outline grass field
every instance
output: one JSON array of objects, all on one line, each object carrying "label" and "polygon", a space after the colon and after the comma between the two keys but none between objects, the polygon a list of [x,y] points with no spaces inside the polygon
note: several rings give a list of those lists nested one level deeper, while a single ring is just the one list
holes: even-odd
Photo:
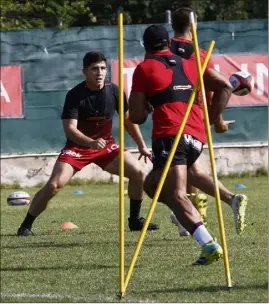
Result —
[{"label": "grass field", "polygon": [[[14,189],[2,189],[1,194],[1,302],[116,302],[119,289],[118,208],[118,185],[109,184],[105,185],[92,184],[80,186],[68,186],[54,198],[48,209],[35,223],[33,229],[36,236],[21,239],[14,235],[27,210],[27,206],[13,207],[7,205],[6,198]],[[234,229],[231,210],[227,205],[223,206],[224,219],[233,287],[231,291],[227,292],[223,261],[207,266],[194,267],[190,264],[196,259],[200,252],[199,245],[190,237],[179,237],[176,227],[169,222],[169,209],[158,203],[152,220],[160,224],[161,230],[147,234],[141,250],[123,302],[234,302],[238,303],[249,302],[268,302],[268,177],[251,178],[243,177],[239,179],[231,178],[222,178],[223,182],[234,191],[235,184],[242,183],[248,187],[241,192],[248,194],[249,200],[247,221],[248,225],[244,235],[237,236]],[[139,232],[128,232],[127,219],[129,212],[129,204],[126,196],[125,249],[126,273]],[[220,240],[214,199],[210,199],[208,213],[209,231]],[[66,231],[59,228],[62,223],[70,220],[80,228]],[[146,215],[151,201],[146,198],[141,215]],[[25,189],[31,196],[36,192],[37,188]],[[77,188],[84,191],[83,195],[72,194]]]}]

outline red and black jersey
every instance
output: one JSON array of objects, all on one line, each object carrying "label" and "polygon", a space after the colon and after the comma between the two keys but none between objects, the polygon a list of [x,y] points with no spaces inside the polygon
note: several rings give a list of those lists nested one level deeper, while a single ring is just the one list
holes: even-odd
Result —
[{"label": "red and black jersey", "polygon": [[[102,89],[97,91],[93,91],[88,88],[85,81],[83,81],[73,88],[67,93],[61,119],[74,119],[78,120],[77,128],[85,135],[93,139],[102,138],[108,140],[113,139],[112,134],[112,122],[115,111],[118,111],[118,103],[119,99],[118,92],[118,86],[113,83],[106,83]],[[128,109],[128,106],[126,96],[124,96],[124,107],[125,113]],[[66,146],[77,146],[73,142],[67,139]]]},{"label": "red and black jersey", "polygon": [[[177,37],[175,37],[171,39],[171,46],[170,48],[171,52],[181,57],[181,58],[195,60],[195,56],[194,49],[192,41],[183,38]],[[206,55],[206,51],[200,48],[199,48],[201,63],[204,61]],[[207,65],[207,69],[211,68],[215,68],[211,59],[210,58]]]},{"label": "red and black jersey", "polygon": [[[145,60],[137,66],[133,75],[132,92],[142,92],[146,94],[149,101],[154,107],[153,116],[153,125],[152,138],[172,136],[176,135],[186,110],[188,101],[193,88],[198,78],[195,60],[185,60],[169,51],[160,51],[150,55],[146,55]],[[183,132],[185,134],[189,134],[196,138],[203,143],[205,143],[205,132],[203,120],[202,110],[196,97],[195,105],[193,105]]]}]

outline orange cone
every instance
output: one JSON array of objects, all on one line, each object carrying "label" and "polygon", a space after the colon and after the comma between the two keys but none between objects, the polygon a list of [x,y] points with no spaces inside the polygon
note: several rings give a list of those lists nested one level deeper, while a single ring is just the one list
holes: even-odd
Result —
[{"label": "orange cone", "polygon": [[60,227],[62,229],[74,229],[79,227],[77,226],[71,222],[67,222],[63,223]]}]

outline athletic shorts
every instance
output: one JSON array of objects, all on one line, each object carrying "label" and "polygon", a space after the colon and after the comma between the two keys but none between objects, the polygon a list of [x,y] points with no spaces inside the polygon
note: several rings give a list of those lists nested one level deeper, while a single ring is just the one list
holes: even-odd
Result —
[{"label": "athletic shorts", "polygon": [[[187,165],[188,168],[190,168],[200,155],[203,149],[203,144],[198,140],[192,136],[184,133],[181,137],[171,164],[171,166],[180,165]],[[167,160],[175,138],[175,136],[166,137],[158,138],[152,140],[152,155],[153,169],[163,169]]]},{"label": "athletic shorts", "polygon": [[112,143],[107,144],[102,150],[93,149],[85,147],[75,147],[77,146],[67,147],[63,148],[59,154],[58,161],[67,163],[80,170],[84,167],[92,163],[96,164],[103,169],[116,158],[119,154],[119,147],[116,143]]}]

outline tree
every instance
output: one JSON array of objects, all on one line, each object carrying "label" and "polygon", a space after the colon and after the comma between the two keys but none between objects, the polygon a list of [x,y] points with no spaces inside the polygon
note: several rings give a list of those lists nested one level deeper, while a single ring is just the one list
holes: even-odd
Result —
[{"label": "tree", "polygon": [[67,28],[73,25],[74,22],[78,19],[84,17],[90,22],[94,23],[95,19],[91,11],[87,0],[74,1],[64,0],[59,0],[55,1],[51,0],[46,1],[42,0],[28,1],[30,0],[20,1],[4,0],[6,1],[1,1],[1,30],[12,29],[25,29],[50,27],[57,28]]},{"label": "tree", "polygon": [[1,30],[16,29],[47,28],[66,28],[76,26],[113,25],[117,24],[117,16],[120,11],[124,14],[124,24],[134,24],[163,23],[165,20],[165,10],[169,10],[173,11],[179,7],[185,6],[193,8],[198,13],[199,21],[237,20],[258,18],[267,18],[268,5],[267,0],[240,0],[236,1],[232,0],[182,0],[178,1],[170,0],[75,0],[37,0],[33,1],[27,0],[2,0],[0,5],[1,13]]}]

